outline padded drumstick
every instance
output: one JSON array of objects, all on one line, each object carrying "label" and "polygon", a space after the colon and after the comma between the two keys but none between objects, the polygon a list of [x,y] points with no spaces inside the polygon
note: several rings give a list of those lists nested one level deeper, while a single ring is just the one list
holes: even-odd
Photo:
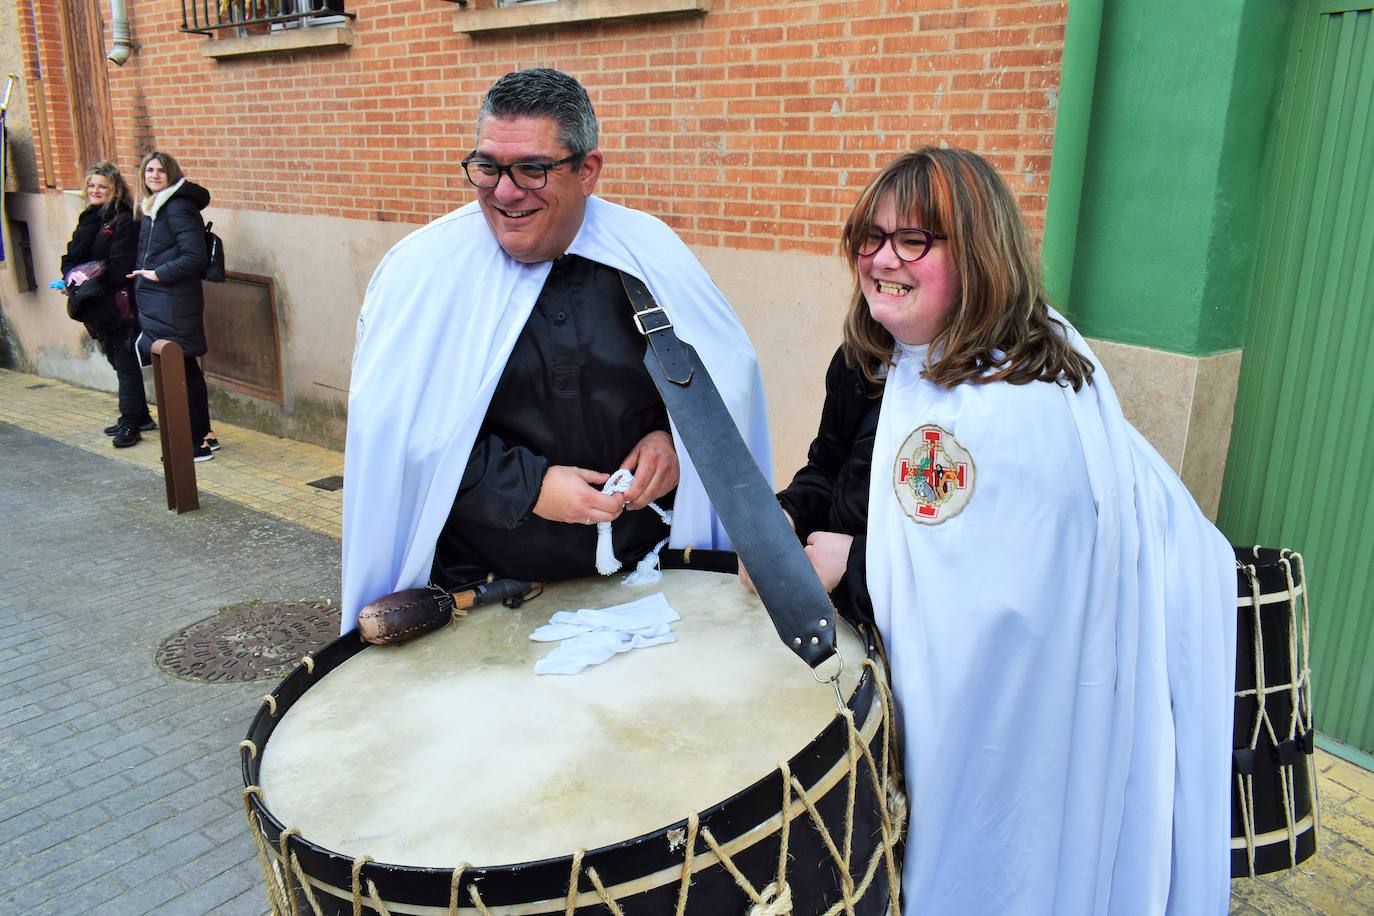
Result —
[{"label": "padded drumstick", "polygon": [[452,594],[437,587],[405,589],[385,596],[364,606],[359,613],[358,631],[364,642],[381,645],[402,643],[438,629],[463,616],[471,609],[487,604],[519,600],[541,584],[509,579],[496,579]]}]

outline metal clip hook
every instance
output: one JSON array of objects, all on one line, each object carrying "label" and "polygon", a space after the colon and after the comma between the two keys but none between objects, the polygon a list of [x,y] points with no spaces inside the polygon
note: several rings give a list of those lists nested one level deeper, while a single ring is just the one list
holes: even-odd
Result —
[{"label": "metal clip hook", "polygon": [[838,707],[842,710],[848,708],[839,684],[839,679],[844,667],[844,659],[838,648],[832,657],[837,661],[836,668],[832,675],[823,678],[818,672],[818,668],[811,669],[812,677],[819,683],[829,683],[833,688]]}]

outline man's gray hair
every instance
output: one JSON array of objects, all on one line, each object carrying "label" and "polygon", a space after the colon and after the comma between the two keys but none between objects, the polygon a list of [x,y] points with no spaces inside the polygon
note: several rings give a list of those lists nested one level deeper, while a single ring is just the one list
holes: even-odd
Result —
[{"label": "man's gray hair", "polygon": [[558,141],[574,155],[582,156],[596,148],[598,141],[598,124],[592,104],[584,87],[572,76],[551,68],[533,68],[511,72],[500,78],[489,88],[482,101],[477,118],[478,136],[485,118],[548,117],[556,123]]}]

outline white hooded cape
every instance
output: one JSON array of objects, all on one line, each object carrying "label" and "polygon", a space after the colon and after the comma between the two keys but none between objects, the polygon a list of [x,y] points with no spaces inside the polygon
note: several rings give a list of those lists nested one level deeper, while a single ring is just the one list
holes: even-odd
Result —
[{"label": "white hooded cape", "polygon": [[[1236,595],[1233,552],[1164,461],[1127,422],[1101,365],[1081,391],[1046,383],[937,386],[920,377],[922,354],[906,351],[886,379],[872,468],[866,566],[878,625],[886,641],[901,720],[911,817],[903,880],[903,911],[924,914],[1224,914],[1229,898],[1229,785],[1235,658]],[[909,433],[929,423],[942,428],[970,453],[973,491],[962,511],[935,524],[919,524],[903,512],[895,494],[894,463]],[[1077,332],[1068,332],[1076,348],[1097,362]]]},{"label": "white hooded cape", "polygon": [[[450,511],[474,441],[503,368],[550,271],[551,262],[523,265],[500,248],[475,201],[408,235],[385,256],[372,277],[358,322],[350,390],[344,483],[342,632],[353,629],[361,606],[391,592],[427,583],[437,538]],[[667,225],[653,217],[591,196],[580,231],[567,251],[636,276],[644,281],[671,318],[680,339],[695,346],[759,466],[771,482],[771,459],[762,383],[753,349],[736,315],[687,247]],[[670,546],[728,549],[728,539],[674,430],[680,467]]]}]

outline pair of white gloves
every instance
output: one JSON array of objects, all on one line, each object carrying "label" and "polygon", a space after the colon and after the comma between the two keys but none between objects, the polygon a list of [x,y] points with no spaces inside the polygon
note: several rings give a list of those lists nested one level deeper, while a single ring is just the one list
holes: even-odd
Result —
[{"label": "pair of white gloves", "polygon": [[661,591],[637,600],[609,607],[556,611],[548,623],[536,629],[529,637],[532,641],[560,643],[548,655],[536,662],[535,671],[539,674],[575,674],[590,666],[600,664],[617,654],[633,649],[676,641],[670,624],[680,618]]}]

